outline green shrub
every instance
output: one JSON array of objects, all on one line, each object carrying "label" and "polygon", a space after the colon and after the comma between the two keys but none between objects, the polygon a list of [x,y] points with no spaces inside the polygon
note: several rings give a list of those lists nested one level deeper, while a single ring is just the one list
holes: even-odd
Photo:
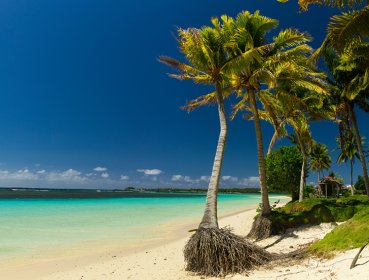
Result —
[{"label": "green shrub", "polygon": [[368,240],[369,236],[369,206],[363,206],[361,210],[345,223],[338,226],[329,233],[321,240],[317,242],[310,246],[309,251],[315,255],[322,257],[328,257],[332,256],[336,252],[337,252],[360,247]]},{"label": "green shrub", "polygon": [[355,196],[347,197],[318,199],[314,198],[310,199],[305,199],[301,202],[296,201],[287,204],[283,207],[275,209],[270,216],[275,228],[278,229],[277,233],[282,232],[289,228],[293,228],[305,225],[314,225],[326,222],[339,222],[346,221],[354,216],[355,214],[364,209],[369,208],[369,202],[366,196]]}]

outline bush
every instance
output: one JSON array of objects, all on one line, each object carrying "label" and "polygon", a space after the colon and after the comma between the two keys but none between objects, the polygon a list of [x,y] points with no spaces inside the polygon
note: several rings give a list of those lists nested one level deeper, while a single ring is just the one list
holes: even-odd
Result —
[{"label": "bush", "polygon": [[321,240],[313,244],[309,249],[312,253],[318,256],[323,257],[331,257],[334,252],[347,250],[349,249],[361,247],[368,239],[369,225],[369,206],[365,206],[349,220],[345,223],[338,226],[329,233]]},{"label": "bush", "polygon": [[284,232],[287,228],[294,228],[305,225],[314,225],[326,222],[342,222],[348,220],[354,216],[355,214],[364,209],[369,209],[369,202],[367,198],[368,197],[356,195],[349,197],[332,198],[324,199],[305,199],[301,202],[298,201],[289,203],[283,207],[275,209],[269,217],[274,224],[274,228],[278,229],[278,233]]},{"label": "bush", "polygon": [[304,191],[304,197],[311,197],[309,196],[312,192],[313,194],[315,190],[313,185],[306,185]]},{"label": "bush", "polygon": [[363,176],[358,176],[358,179],[354,186],[356,190],[356,193],[361,194],[366,194],[366,192],[364,180]]},{"label": "bush", "polygon": [[[282,191],[286,192],[291,193],[293,201],[298,199],[300,179],[302,162],[303,158],[301,153],[296,146],[285,146],[279,148],[266,157],[266,181],[268,188],[272,191]],[[306,177],[308,172],[306,171]]]}]

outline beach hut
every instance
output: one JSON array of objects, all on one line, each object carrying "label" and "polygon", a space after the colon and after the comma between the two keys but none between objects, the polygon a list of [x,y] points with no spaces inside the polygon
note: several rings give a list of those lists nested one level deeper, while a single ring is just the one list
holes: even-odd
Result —
[{"label": "beach hut", "polygon": [[320,190],[319,191],[319,192],[322,196],[329,197],[339,196],[343,184],[335,179],[334,177],[328,176],[321,179],[318,184]]}]

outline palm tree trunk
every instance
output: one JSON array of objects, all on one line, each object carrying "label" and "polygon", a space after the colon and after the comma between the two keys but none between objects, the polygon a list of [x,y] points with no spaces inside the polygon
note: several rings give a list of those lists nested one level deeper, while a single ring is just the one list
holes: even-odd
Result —
[{"label": "palm tree trunk", "polygon": [[320,170],[318,170],[318,184],[320,180]]},{"label": "palm tree trunk", "polygon": [[299,202],[302,202],[304,197],[305,178],[305,172],[307,160],[307,157],[304,144],[303,144],[301,139],[297,132],[296,134],[299,144],[303,159],[301,170],[300,180],[299,195]]},{"label": "palm tree trunk", "polygon": [[270,143],[268,148],[267,155],[271,155],[269,154],[271,153],[276,141],[278,137],[278,131],[279,130],[275,129],[274,133],[270,141]]},{"label": "palm tree trunk", "polygon": [[305,178],[305,173],[307,158],[304,150],[303,155],[303,161],[301,171],[300,184],[299,197],[299,201],[302,202],[304,197]]},{"label": "palm tree trunk", "polygon": [[259,174],[262,203],[261,215],[265,216],[269,214],[271,211],[268,194],[268,191],[266,183],[266,175],[265,166],[264,151],[263,144],[261,127],[260,120],[256,103],[255,93],[253,89],[248,89],[248,93],[249,95],[254,118],[254,124],[256,136],[258,159]]},{"label": "palm tree trunk", "polygon": [[354,130],[354,132],[357,144],[359,155],[362,168],[364,181],[367,195],[369,199],[369,182],[368,175],[365,158],[363,150],[361,137],[360,135],[358,126],[355,112],[352,104],[348,104],[348,106],[347,106],[349,110],[350,118],[352,122]]},{"label": "palm tree trunk", "polygon": [[354,191],[353,180],[353,162],[350,158],[350,180],[351,190],[351,194],[354,195]]},{"label": "palm tree trunk", "polygon": [[212,172],[208,187],[205,210],[201,223],[199,224],[199,228],[218,228],[217,209],[217,198],[219,187],[219,183],[225,148],[228,129],[227,119],[224,106],[224,102],[222,94],[222,89],[221,85],[217,82],[216,89],[220,127],[220,132],[218,140],[218,143],[214,160]]}]

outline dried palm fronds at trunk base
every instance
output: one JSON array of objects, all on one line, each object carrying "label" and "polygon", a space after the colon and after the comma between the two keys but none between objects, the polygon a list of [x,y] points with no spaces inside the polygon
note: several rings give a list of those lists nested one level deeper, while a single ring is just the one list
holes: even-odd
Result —
[{"label": "dried palm fronds at trunk base", "polygon": [[233,234],[229,228],[224,228],[220,229],[216,228],[199,228],[191,237],[184,249],[184,256],[186,264],[186,270],[207,276],[222,276],[233,273],[241,273],[268,262],[274,259],[276,255],[269,253],[264,249],[249,242],[242,237]]},{"label": "dried palm fronds at trunk base", "polygon": [[285,231],[284,230],[284,229],[276,223],[275,223],[270,219],[262,215],[259,215],[254,221],[252,225],[252,227],[248,235],[247,234],[247,238],[258,240],[264,239],[276,234],[278,234]]}]

